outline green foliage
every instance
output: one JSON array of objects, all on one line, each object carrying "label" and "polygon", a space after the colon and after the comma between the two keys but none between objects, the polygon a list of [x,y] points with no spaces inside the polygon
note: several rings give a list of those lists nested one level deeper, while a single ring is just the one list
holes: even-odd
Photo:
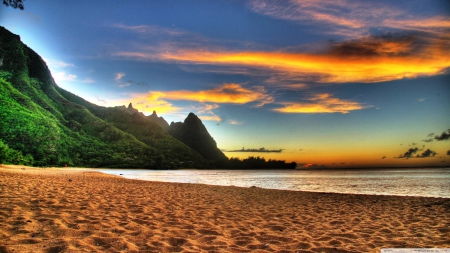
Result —
[{"label": "green foliage", "polygon": [[25,165],[33,165],[34,160],[32,156],[28,154],[24,156],[21,151],[18,151],[14,149],[9,148],[7,144],[4,144],[2,140],[0,140],[0,164],[12,164],[16,165],[20,164]]},{"label": "green foliage", "polygon": [[11,79],[13,75],[12,74],[12,73],[5,71],[0,71],[0,79],[9,80]]},{"label": "green foliage", "polygon": [[18,8],[21,10],[25,9],[24,8],[23,2],[26,0],[3,0],[3,4],[6,6],[10,6],[15,9]]},{"label": "green foliage", "polygon": [[16,164],[32,164],[36,166],[63,166],[110,167],[168,169],[178,168],[190,161],[189,165],[193,167],[202,168],[207,164],[203,158],[194,151],[170,136],[158,125],[140,114],[128,114],[117,109],[100,107],[90,103],[60,88],[55,84],[45,63],[36,53],[21,42],[19,37],[0,27],[0,133],[2,162]]}]

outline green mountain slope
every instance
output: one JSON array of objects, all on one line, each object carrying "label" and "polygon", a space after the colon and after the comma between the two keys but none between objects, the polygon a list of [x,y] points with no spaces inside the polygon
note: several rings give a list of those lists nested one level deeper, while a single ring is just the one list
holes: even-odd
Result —
[{"label": "green mountain slope", "polygon": [[130,112],[121,107],[107,108],[94,105],[75,95],[62,89],[55,84],[45,63],[40,56],[21,42],[20,37],[11,33],[1,26],[0,29],[0,163],[26,163],[40,166],[59,165],[105,167],[135,167],[161,169],[176,168],[187,164],[191,167],[203,168],[209,165],[202,156],[181,142],[172,137],[159,125],[138,112]]}]

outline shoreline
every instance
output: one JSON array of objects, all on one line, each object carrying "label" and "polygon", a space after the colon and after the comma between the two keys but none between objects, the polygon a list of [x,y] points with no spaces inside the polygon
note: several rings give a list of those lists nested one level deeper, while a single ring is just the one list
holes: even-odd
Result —
[{"label": "shoreline", "polygon": [[[183,176],[187,178],[195,178],[198,176],[202,178],[211,171],[215,175],[215,173],[224,173],[225,177],[229,176],[233,177],[233,172],[246,173],[261,173],[263,174],[267,172],[272,173],[295,173],[301,173],[306,171],[278,170],[225,170],[213,169],[209,170],[189,169],[179,169],[171,171],[165,171],[138,169],[103,169],[92,169],[93,171],[97,171],[108,174],[120,176],[124,178],[148,181],[153,182],[195,183],[199,183],[198,180],[171,180],[171,175],[175,178],[180,178]],[[377,192],[375,187],[371,190],[354,188],[356,190],[336,189],[333,191],[327,191],[324,189],[314,190],[316,189],[308,189],[308,187],[272,187],[266,184],[261,184],[257,182],[252,184],[243,182],[233,184],[230,182],[225,182],[218,179],[213,176],[213,180],[201,180],[202,184],[209,185],[234,186],[248,188],[253,186],[265,189],[282,190],[301,192],[324,193],[349,194],[360,195],[391,196],[420,197],[425,197],[450,199],[450,195],[446,192],[433,191],[433,189],[429,189],[429,193],[425,192],[403,191],[404,192],[394,191],[388,191],[382,190]],[[335,170],[333,171],[345,172],[349,172],[346,170]],[[379,172],[379,170],[373,170],[371,171]],[[304,177],[297,177],[300,180]],[[317,170],[317,172],[321,172],[321,170]],[[187,174],[183,173],[185,172],[190,172]],[[412,171],[416,170],[414,167]],[[170,180],[163,180],[168,178]],[[432,192],[434,194],[428,194]]]},{"label": "shoreline", "polygon": [[322,193],[264,189],[256,187],[219,186],[198,184],[170,183],[130,179],[80,168],[50,168],[42,169],[25,166],[2,166],[0,168],[0,228],[0,252],[104,252],[305,252],[378,252],[383,248],[450,248],[450,216],[450,199],[444,198]]}]

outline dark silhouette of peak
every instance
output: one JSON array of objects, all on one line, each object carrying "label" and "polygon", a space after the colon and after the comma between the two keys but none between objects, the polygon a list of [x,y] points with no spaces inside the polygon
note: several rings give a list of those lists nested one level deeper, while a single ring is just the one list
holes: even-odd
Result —
[{"label": "dark silhouette of peak", "polygon": [[200,119],[193,113],[190,113],[183,123],[181,122],[172,122],[169,128],[169,134],[182,142],[196,151],[205,158],[214,162],[217,164],[227,160],[227,158],[217,147],[217,145],[213,138],[210,135]]},{"label": "dark silhouette of peak", "polygon": [[184,123],[189,124],[193,124],[200,125],[204,127],[201,120],[193,113],[191,112],[185,120]]},{"label": "dark silhouette of peak", "polygon": [[152,114],[147,118],[151,120],[152,121],[158,123],[163,129],[167,130],[169,129],[169,125],[166,120],[162,117],[158,117],[158,116],[155,110],[154,110]]},{"label": "dark silhouette of peak", "polygon": [[140,111],[136,110],[138,109],[133,108],[132,103],[131,103],[127,106],[129,107],[126,107],[125,111],[130,114],[134,114]]}]

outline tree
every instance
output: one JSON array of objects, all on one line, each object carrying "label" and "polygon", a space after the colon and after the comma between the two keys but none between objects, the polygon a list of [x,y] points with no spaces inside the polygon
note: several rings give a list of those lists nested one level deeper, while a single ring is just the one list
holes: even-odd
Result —
[{"label": "tree", "polygon": [[3,0],[3,4],[7,6],[10,6],[15,9],[18,8],[21,10],[25,9],[24,8],[23,2],[26,0]]},{"label": "tree", "polygon": [[6,161],[7,157],[8,149],[9,149],[8,145],[3,143],[1,139],[0,141],[0,164],[4,163]]}]

